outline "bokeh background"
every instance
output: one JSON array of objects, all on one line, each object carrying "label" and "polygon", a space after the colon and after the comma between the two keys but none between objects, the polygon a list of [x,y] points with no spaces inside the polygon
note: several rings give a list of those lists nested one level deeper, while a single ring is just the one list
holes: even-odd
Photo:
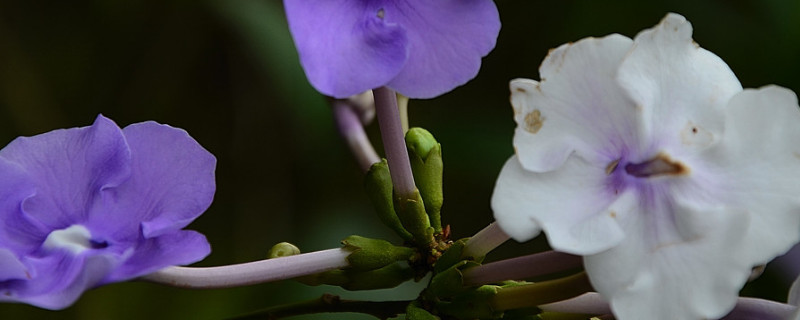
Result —
[{"label": "bokeh background", "polygon": [[[323,97],[310,88],[298,63],[280,0],[135,0],[131,1],[85,0],[72,1],[4,0],[0,2],[0,146],[19,136],[30,136],[58,128],[90,125],[99,112],[113,119],[122,126],[150,119],[185,129],[218,158],[216,199],[210,209],[189,227],[205,234],[213,245],[213,254],[196,265],[211,266],[262,259],[273,244],[288,240],[307,252],[336,247],[340,239],[352,234],[396,240],[374,215],[362,188],[362,175],[333,126],[330,111]],[[639,30],[655,25],[668,11],[682,14],[694,24],[694,40],[726,60],[746,88],[776,83],[800,93],[800,0],[566,1],[497,0],[503,24],[496,49],[484,60],[480,75],[470,83],[436,99],[410,102],[411,125],[428,128],[442,143],[445,162],[445,192],[444,223],[451,224],[454,238],[468,237],[492,221],[489,203],[494,181],[504,161],[512,154],[511,140],[514,128],[506,83],[516,77],[538,78],[537,70],[548,49],[579,38],[619,33],[633,38]],[[241,288],[193,291],[140,282],[115,284],[89,291],[74,306],[56,313],[24,305],[0,304],[1,319],[217,319],[233,316],[264,307],[317,297],[326,292],[341,294],[344,298],[411,299],[421,290],[418,283],[375,292],[348,292],[331,287],[309,287],[290,281]],[[746,286],[745,294],[783,300],[796,265],[782,269],[775,264],[757,281]],[[542,239],[522,244],[509,242],[488,256],[492,260],[543,250]],[[301,317],[297,319],[370,319],[352,315]],[[380,150],[376,123],[366,128]]]}]

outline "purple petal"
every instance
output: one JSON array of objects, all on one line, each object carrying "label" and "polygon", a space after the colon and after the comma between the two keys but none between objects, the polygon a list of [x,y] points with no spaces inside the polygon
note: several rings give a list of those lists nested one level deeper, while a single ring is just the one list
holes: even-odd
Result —
[{"label": "purple petal", "polygon": [[16,279],[26,279],[28,275],[26,271],[27,269],[17,258],[13,252],[7,249],[0,248],[0,283],[4,281]]},{"label": "purple petal", "polygon": [[289,24],[299,55],[301,63],[311,84],[321,93],[338,98],[343,98],[382,86],[397,75],[407,59],[407,41],[405,29],[379,17],[380,4],[375,1],[352,0],[344,1],[314,0],[285,0],[284,4]]},{"label": "purple petal", "polygon": [[0,301],[22,302],[48,309],[63,309],[75,302],[84,291],[97,285],[100,279],[110,271],[116,264],[113,257],[105,255],[84,255],[74,256],[64,249],[41,258],[27,258],[26,263],[35,271],[31,275],[31,280],[13,280],[0,283],[0,297]]},{"label": "purple petal", "polygon": [[22,212],[21,205],[24,200],[35,194],[35,186],[25,171],[19,166],[0,157],[0,178],[0,222],[0,246],[21,254],[35,250],[47,235],[49,230]]},{"label": "purple petal", "polygon": [[107,208],[95,213],[88,224],[93,233],[108,238],[133,240],[138,237],[140,224],[145,237],[154,237],[183,228],[205,211],[212,201],[215,190],[215,158],[183,130],[153,122],[144,122],[128,126],[123,131],[131,151],[131,178],[113,190],[115,197],[113,203],[109,203]]},{"label": "purple petal", "polygon": [[202,234],[189,230],[183,230],[154,238],[146,239],[136,247],[134,254],[124,262],[122,266],[114,270],[102,283],[107,283],[126,280],[148,274],[169,266],[190,264],[205,258],[211,251],[209,243]]},{"label": "purple petal", "polygon": [[496,6],[492,0],[410,0],[408,1],[384,1],[385,17],[386,21],[403,26],[407,32],[409,45],[408,50],[408,59],[400,73],[388,83],[388,86],[403,94],[412,98],[433,98],[465,83],[476,76],[480,68],[482,57],[486,55],[494,48],[501,24]]},{"label": "purple petal", "polygon": [[0,151],[0,156],[22,167],[28,174],[36,186],[36,195],[26,200],[22,207],[27,214],[52,229],[60,229],[86,220],[89,211],[97,204],[102,190],[119,185],[127,179],[129,172],[130,153],[120,130],[114,122],[100,114],[92,126],[87,127],[57,130],[31,137],[21,137],[16,139]]}]

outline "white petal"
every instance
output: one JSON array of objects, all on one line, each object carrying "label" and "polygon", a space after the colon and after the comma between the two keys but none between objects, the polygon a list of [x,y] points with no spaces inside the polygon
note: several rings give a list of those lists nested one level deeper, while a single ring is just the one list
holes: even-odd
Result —
[{"label": "white petal", "polygon": [[[737,293],[749,275],[750,265],[731,253],[742,241],[738,236],[747,226],[747,215],[743,212],[719,208],[711,210],[698,208],[689,203],[671,203],[647,212],[639,211],[619,218],[627,237],[620,245],[601,253],[584,257],[584,263],[593,285],[610,303],[617,319],[701,319],[722,317],[732,309],[737,299]],[[674,215],[676,223],[672,223],[664,216]]]},{"label": "white petal", "polygon": [[736,252],[742,255],[754,265],[765,263],[790,249],[800,238],[800,112],[796,95],[788,89],[772,86],[756,90],[746,90],[731,98],[725,120],[725,133],[721,144],[702,155],[715,164],[717,179],[725,182],[722,200],[729,205],[744,209],[751,215],[751,222],[743,236],[744,244]]},{"label": "white petal", "polygon": [[692,25],[683,17],[676,14],[668,14],[656,27],[641,32],[635,37],[633,49],[619,67],[618,82],[625,89],[641,111],[643,132],[649,135],[646,140],[655,143],[662,148],[670,150],[672,156],[681,157],[674,149],[703,149],[712,146],[722,132],[722,119],[720,115],[729,98],[742,89],[736,77],[727,65],[716,55],[699,47],[692,39]]},{"label": "white petal", "polygon": [[614,208],[632,207],[633,199],[619,200],[612,205],[616,197],[613,190],[607,187],[605,168],[590,165],[580,157],[574,156],[568,159],[558,171],[543,173],[536,173],[523,169],[516,156],[507,161],[498,179],[492,199],[492,205],[496,221],[505,232],[517,241],[526,241],[538,235],[540,228],[546,232],[551,246],[560,251],[575,254],[593,254],[612,247],[622,240],[623,235],[615,220],[616,213]]},{"label": "white petal", "polygon": [[525,79],[516,79],[511,82],[511,102],[514,108],[517,125],[514,138],[514,145],[522,166],[528,170],[539,172],[554,170],[560,166],[574,150],[587,159],[599,156],[593,153],[601,152],[600,158],[607,162],[615,160],[620,150],[626,147],[625,141],[638,137],[634,120],[635,112],[634,105],[619,87],[615,79],[618,67],[633,43],[630,39],[620,35],[611,35],[603,38],[587,38],[572,44],[565,44],[551,51],[540,67],[541,82]]}]

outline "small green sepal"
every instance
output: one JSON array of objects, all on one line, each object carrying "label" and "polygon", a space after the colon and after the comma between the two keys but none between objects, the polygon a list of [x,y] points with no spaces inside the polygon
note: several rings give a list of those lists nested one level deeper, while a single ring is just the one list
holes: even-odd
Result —
[{"label": "small green sepal", "polygon": [[431,226],[429,218],[425,210],[423,200],[419,192],[416,188],[407,198],[398,196],[395,199],[395,210],[404,228],[412,234],[414,241],[419,247],[433,247],[435,243],[433,235],[435,230]]},{"label": "small green sepal", "polygon": [[441,153],[441,146],[435,139],[431,133],[424,129],[420,128],[411,128],[407,133],[405,138],[408,149],[413,175],[418,189],[424,202],[425,209],[430,219],[430,223],[433,228],[435,233],[438,234],[442,232],[442,227],[440,211],[443,204],[443,185],[442,181],[443,169],[443,163]]},{"label": "small green sepal", "polygon": [[366,174],[365,185],[366,191],[369,198],[375,208],[377,214],[382,223],[387,226],[397,234],[405,241],[411,241],[413,237],[403,226],[395,211],[393,195],[393,188],[390,173],[386,159],[381,159],[383,160],[372,165]]},{"label": "small green sepal", "polygon": [[456,241],[446,250],[436,262],[434,266],[434,273],[440,273],[463,260],[461,256],[465,245],[468,239],[469,238],[464,238]]},{"label": "small green sepal", "polygon": [[466,290],[464,286],[462,270],[480,265],[470,261],[462,260],[445,270],[434,275],[428,287],[429,294],[438,298],[445,298],[454,296]]},{"label": "small green sepal", "polygon": [[352,235],[341,241],[343,245],[352,252],[347,258],[350,265],[348,270],[365,271],[379,269],[399,261],[409,260],[416,251],[412,248],[400,246],[396,246],[385,240],[368,238]]}]

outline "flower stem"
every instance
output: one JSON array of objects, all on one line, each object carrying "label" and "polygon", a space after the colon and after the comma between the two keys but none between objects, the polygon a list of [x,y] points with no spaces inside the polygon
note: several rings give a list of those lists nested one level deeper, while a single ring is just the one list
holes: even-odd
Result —
[{"label": "flower stem", "polygon": [[483,257],[491,251],[506,241],[510,238],[498,225],[496,222],[493,222],[470,238],[465,245],[462,253],[462,257],[471,257],[475,258],[479,257]]},{"label": "flower stem", "polygon": [[[722,318],[722,320],[749,319],[774,320],[788,319],[792,312],[796,311],[796,307],[791,305],[762,299],[741,297],[738,300],[734,308],[729,314]],[[611,313],[611,309],[608,303],[597,293],[593,292],[589,292],[574,298],[538,306],[544,311],[549,312],[585,314],[595,315]]]},{"label": "flower stem", "polygon": [[234,318],[235,320],[258,319],[279,319],[299,315],[320,313],[343,312],[350,312],[368,314],[376,317],[380,319],[386,319],[395,317],[399,314],[404,313],[406,308],[412,301],[364,301],[342,300],[337,296],[329,294],[325,294],[319,298],[307,301],[296,303],[278,306],[254,312],[250,314]]},{"label": "flower stem", "polygon": [[753,298],[740,297],[738,300],[736,305],[730,313],[720,320],[752,319],[769,320],[778,320],[789,319],[793,312],[797,310],[796,306],[786,304],[768,300]]},{"label": "flower stem", "polygon": [[581,257],[569,254],[553,251],[549,251],[490,263],[471,268],[464,271],[463,276],[465,285],[478,285],[494,283],[506,280],[518,280],[550,274],[558,272],[571,270],[581,267],[582,261]]},{"label": "flower stem", "polygon": [[404,199],[412,198],[414,191],[416,188],[412,173],[407,149],[405,143],[402,125],[398,108],[396,95],[394,91],[386,87],[382,87],[373,90],[375,100],[376,110],[378,120],[385,152],[389,167],[395,195]]},{"label": "flower stem", "polygon": [[591,314],[595,315],[602,314],[608,314],[612,312],[609,305],[597,292],[591,292],[569,299],[548,304],[540,305],[539,308],[544,311],[566,313]]},{"label": "flower stem", "polygon": [[224,288],[244,286],[293,278],[346,267],[349,265],[347,258],[352,252],[343,248],[339,248],[246,263],[214,267],[169,267],[145,276],[140,279],[177,287],[199,289]]},{"label": "flower stem", "polygon": [[563,278],[547,281],[503,288],[498,290],[497,294],[493,296],[491,303],[493,309],[498,311],[523,308],[536,307],[541,305],[572,298],[593,290],[585,271],[577,274]]},{"label": "flower stem", "polygon": [[367,172],[372,164],[380,161],[379,157],[374,149],[365,132],[362,124],[356,112],[350,104],[345,100],[332,100],[333,113],[339,133],[346,141],[351,151],[363,172]]}]

